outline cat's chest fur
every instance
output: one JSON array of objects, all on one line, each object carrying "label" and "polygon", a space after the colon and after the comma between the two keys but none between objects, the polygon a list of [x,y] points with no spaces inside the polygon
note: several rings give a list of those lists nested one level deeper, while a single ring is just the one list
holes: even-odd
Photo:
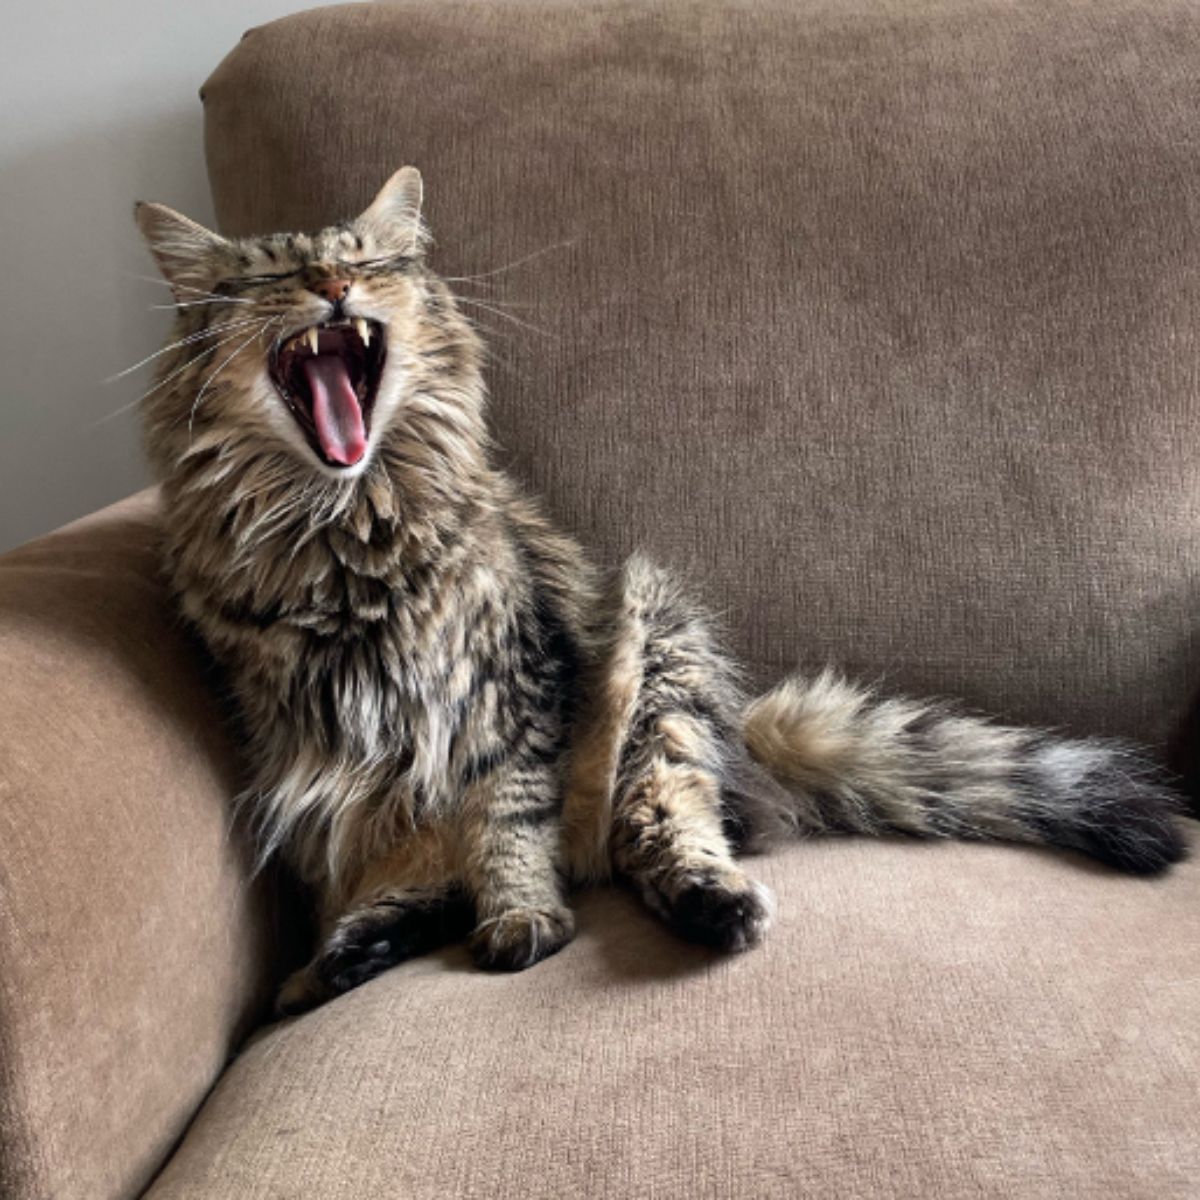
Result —
[{"label": "cat's chest fur", "polygon": [[465,513],[442,529],[349,516],[315,531],[291,528],[256,543],[252,555],[198,553],[201,541],[175,544],[172,562],[186,612],[229,669],[254,751],[259,787],[316,806],[320,794],[371,794],[415,811],[442,809],[453,799],[454,784],[507,733],[508,698],[531,581],[521,572],[519,550],[503,523],[486,513]]}]

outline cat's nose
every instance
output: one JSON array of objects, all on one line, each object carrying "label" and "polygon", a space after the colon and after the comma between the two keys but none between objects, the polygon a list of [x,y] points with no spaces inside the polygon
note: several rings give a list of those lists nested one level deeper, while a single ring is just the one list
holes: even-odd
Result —
[{"label": "cat's nose", "polygon": [[309,290],[331,303],[335,304],[346,299],[351,288],[351,280],[343,278],[336,278],[332,279],[322,279],[309,284]]}]

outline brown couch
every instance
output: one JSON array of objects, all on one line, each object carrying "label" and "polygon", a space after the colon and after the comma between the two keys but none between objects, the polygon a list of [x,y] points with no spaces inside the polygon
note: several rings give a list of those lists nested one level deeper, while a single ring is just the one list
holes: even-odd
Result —
[{"label": "brown couch", "polygon": [[[206,83],[207,153],[220,223],[229,232],[315,226],[357,210],[396,165],[423,168],[440,266],[492,335],[494,415],[506,459],[606,561],[640,544],[696,579],[760,683],[798,662],[833,661],[896,688],[958,695],[1009,718],[1130,737],[1183,752],[1200,664],[1200,13],[1190,0],[821,0],[640,3],[428,0],[316,10],[250,32]],[[514,978],[477,973],[459,948],[409,963],[298,1021],[263,1024],[296,919],[276,880],[249,877],[245,840],[226,819],[239,765],[220,707],[220,684],[172,615],[155,569],[155,499],[147,494],[0,558],[0,1194],[13,1200],[257,1198],[892,1197],[1194,1197],[1200,1194],[1200,862],[1151,882],[1118,877],[1068,856],[1004,847],[841,841],[795,846],[758,864],[780,898],[780,922],[763,948],[729,962],[676,942],[620,891],[580,897],[581,937],[558,957]]]}]

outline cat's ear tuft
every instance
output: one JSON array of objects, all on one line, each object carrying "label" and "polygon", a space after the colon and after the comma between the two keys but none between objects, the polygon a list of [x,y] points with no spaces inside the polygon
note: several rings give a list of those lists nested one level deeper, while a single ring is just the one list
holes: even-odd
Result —
[{"label": "cat's ear tuft", "polygon": [[369,228],[376,236],[403,251],[413,253],[419,252],[429,238],[421,217],[423,198],[423,185],[420,173],[414,166],[404,166],[391,176],[358,219],[359,223]]},{"label": "cat's ear tuft", "polygon": [[214,276],[214,258],[229,244],[223,237],[162,204],[138,202],[134,209],[135,220],[150,249],[161,272],[177,293],[210,286]]}]

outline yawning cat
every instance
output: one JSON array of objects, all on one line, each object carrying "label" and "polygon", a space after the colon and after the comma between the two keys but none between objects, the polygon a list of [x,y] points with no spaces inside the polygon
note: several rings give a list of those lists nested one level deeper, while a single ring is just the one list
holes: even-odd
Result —
[{"label": "yawning cat", "polygon": [[182,610],[233,679],[253,782],[245,794],[264,856],[283,853],[318,895],[321,928],[314,960],[285,985],[280,1008],[296,1011],[354,986],[402,959],[468,932],[477,961],[490,968],[525,969],[572,938],[567,886],[620,875],[680,934],[728,951],[753,946],[768,926],[772,898],[734,859],[783,835],[834,832],[1001,839],[1068,847],[1130,872],[1158,872],[1184,852],[1170,797],[1144,765],[1107,743],[1064,740],[959,714],[942,706],[876,697],[827,671],[747,701],[702,612],[669,576],[638,556],[607,582],[489,460],[480,340],[426,260],[419,173],[402,168],[358,218],[316,233],[226,239],[159,205],[139,204],[136,219],[177,299],[177,324],[143,411],[149,456],[161,480],[170,577]]}]

